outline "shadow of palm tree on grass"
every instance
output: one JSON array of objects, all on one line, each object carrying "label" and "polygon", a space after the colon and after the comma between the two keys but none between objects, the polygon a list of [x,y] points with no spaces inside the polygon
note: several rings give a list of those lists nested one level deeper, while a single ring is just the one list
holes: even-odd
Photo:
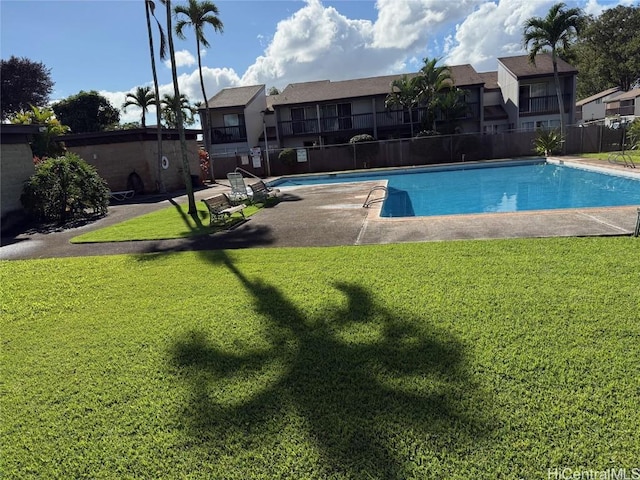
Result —
[{"label": "shadow of palm tree on grass", "polygon": [[[467,450],[488,431],[483,410],[486,401],[467,375],[462,345],[451,335],[432,326],[429,318],[406,318],[377,304],[371,292],[358,285],[343,283],[334,284],[337,301],[342,294],[348,303],[344,306],[329,305],[312,315],[306,314],[275,287],[247,277],[221,252],[202,252],[211,263],[223,263],[239,279],[253,299],[255,312],[267,321],[266,337],[269,348],[233,354],[216,348],[205,330],[192,330],[176,341],[171,355],[177,377],[186,380],[191,390],[191,402],[183,412],[193,440],[235,455],[243,455],[266,438],[278,438],[295,445],[283,432],[296,425],[304,432],[299,451],[288,451],[289,460],[282,460],[283,472],[291,458],[313,478],[406,478],[419,470],[423,461],[456,448]],[[242,389],[239,384],[250,384],[258,378],[264,378],[259,388]],[[238,391],[231,402],[223,391],[225,385]],[[237,478],[257,475],[255,463]],[[264,373],[269,370],[277,373],[269,377]],[[318,451],[314,457],[308,450]]]}]

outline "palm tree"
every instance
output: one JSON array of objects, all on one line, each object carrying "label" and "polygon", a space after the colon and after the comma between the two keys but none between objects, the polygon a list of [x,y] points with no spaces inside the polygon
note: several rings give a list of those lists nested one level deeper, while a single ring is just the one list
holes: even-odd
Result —
[{"label": "palm tree", "polygon": [[[179,107],[175,109],[176,119],[176,126],[178,130],[182,157],[183,176],[185,184],[188,201],[188,213],[197,225],[201,224],[195,202],[188,155],[184,126],[183,113],[182,108]],[[172,17],[171,0],[161,0],[165,3],[166,9],[166,16],[168,41],[174,94],[174,99],[182,99],[179,88],[176,63],[171,21]]]},{"label": "palm tree", "polygon": [[440,112],[445,128],[442,133],[455,133],[459,120],[465,117],[469,111],[469,106],[466,101],[467,91],[454,87],[444,93],[440,96],[437,110]]},{"label": "palm tree", "polygon": [[582,11],[578,8],[565,9],[565,3],[557,3],[551,7],[546,17],[531,17],[524,23],[523,40],[524,46],[529,52],[529,60],[534,66],[537,53],[550,51],[553,65],[555,86],[559,108],[561,137],[565,135],[565,113],[564,104],[558,71],[557,58],[565,52],[568,52],[572,44],[576,40],[582,21]]},{"label": "palm tree", "polygon": [[420,99],[418,92],[417,77],[409,77],[404,74],[401,78],[393,80],[391,84],[391,91],[387,96],[385,100],[385,107],[388,109],[394,106],[398,106],[408,110],[412,139],[414,135],[413,116],[413,108],[418,104]]},{"label": "palm tree", "polygon": [[161,24],[155,16],[155,3],[151,0],[145,0],[145,9],[147,29],[154,86],[154,98],[156,109],[156,123],[157,145],[158,152],[157,167],[160,190],[163,194],[166,190],[163,179],[162,172],[162,156],[163,158],[162,142],[161,110],[160,103],[159,86],[155,61],[155,52],[150,17],[153,16],[156,22],[159,31],[160,41],[160,58],[163,59],[166,57],[166,39]]},{"label": "palm tree", "polygon": [[200,83],[203,97],[204,115],[202,116],[205,148],[208,153],[210,149],[210,137],[211,133],[208,124],[207,97],[203,78],[201,56],[201,46],[208,49],[210,45],[204,34],[205,26],[210,25],[216,32],[223,33],[223,24],[218,17],[219,13],[217,6],[213,2],[206,0],[189,0],[187,5],[177,5],[174,10],[177,17],[181,15],[187,18],[181,18],[177,20],[175,27],[176,34],[181,39],[185,39],[184,30],[187,27],[192,27],[195,32]]},{"label": "palm tree", "polygon": [[155,96],[150,87],[137,87],[134,93],[127,93],[122,107],[125,112],[127,107],[132,106],[138,107],[142,109],[141,122],[142,128],[146,128],[146,113],[149,107],[155,103]]},{"label": "palm tree", "polygon": [[178,128],[177,119],[177,113],[179,109],[182,113],[183,119],[183,125],[190,125],[194,123],[193,110],[186,95],[180,94],[179,100],[177,101],[175,95],[165,94],[161,100],[161,114],[168,128]]},{"label": "palm tree", "polygon": [[440,107],[443,96],[453,88],[453,80],[448,66],[437,66],[438,59],[434,59],[424,58],[424,65],[420,70],[419,74],[416,78],[416,87],[418,91],[419,103],[424,104],[427,109],[427,114],[425,118],[425,123],[431,127],[435,132],[436,128],[436,113]]}]

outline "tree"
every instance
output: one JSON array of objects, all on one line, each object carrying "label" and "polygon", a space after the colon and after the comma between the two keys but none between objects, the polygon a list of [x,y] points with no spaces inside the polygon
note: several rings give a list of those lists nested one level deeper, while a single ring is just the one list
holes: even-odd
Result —
[{"label": "tree", "polygon": [[441,116],[444,126],[440,131],[445,134],[455,133],[460,119],[464,117],[469,112],[469,106],[466,101],[466,91],[455,87],[453,87],[439,96],[439,103],[438,101],[437,109]]},{"label": "tree", "polygon": [[91,215],[103,215],[107,213],[109,200],[109,190],[107,184],[97,173],[94,167],[90,166],[78,156],[72,153],[68,153],[64,156],[45,160],[36,166],[36,171],[26,183],[21,196],[21,201],[27,211],[39,220],[56,221],[62,224],[69,220],[87,217]]},{"label": "tree", "polygon": [[[193,219],[198,226],[201,223],[199,218],[195,201],[191,177],[186,140],[184,129],[183,113],[182,108],[175,108],[176,118],[176,126],[178,130],[181,150],[183,170],[183,174],[188,200],[188,213]],[[182,97],[179,90],[174,44],[173,43],[172,26],[171,19],[172,17],[171,0],[164,0],[166,8],[166,14],[167,30],[172,77],[174,93],[174,98],[178,103]]]},{"label": "tree", "polygon": [[103,131],[119,122],[120,115],[118,109],[112,106],[110,102],[96,91],[81,91],[77,94],[71,96],[52,105],[53,110],[60,121],[64,124],[69,126],[72,133],[82,133]]},{"label": "tree", "polygon": [[30,110],[16,114],[10,121],[14,124],[37,124],[43,127],[39,133],[35,135],[31,144],[32,154],[39,159],[47,157],[55,157],[64,153],[65,149],[64,145],[56,138],[69,132],[69,127],[60,123],[55,117],[53,111],[50,109],[32,106]]},{"label": "tree", "polygon": [[565,9],[565,3],[557,3],[551,7],[546,17],[531,17],[524,23],[523,40],[524,46],[529,52],[529,60],[534,66],[536,57],[540,53],[550,51],[553,65],[555,85],[560,115],[560,133],[563,137],[565,133],[565,111],[557,64],[558,57],[567,52],[575,42],[582,22],[582,14],[580,9],[576,8]]},{"label": "tree", "polygon": [[274,86],[273,86],[269,88],[268,93],[269,96],[278,95],[280,94],[280,92],[278,88]]},{"label": "tree", "polygon": [[146,127],[146,113],[150,106],[155,104],[155,96],[150,87],[137,87],[134,93],[127,93],[122,107],[125,112],[127,107],[132,106],[138,107],[142,109],[141,120],[142,129]]},{"label": "tree", "polygon": [[179,18],[176,23],[175,28],[177,36],[181,39],[185,40],[184,30],[187,26],[193,28],[195,33],[199,75],[205,113],[202,117],[205,146],[206,151],[209,152],[211,143],[210,139],[209,116],[207,108],[207,99],[202,71],[201,50],[201,46],[209,49],[210,45],[204,33],[204,29],[209,24],[215,32],[223,33],[223,24],[218,17],[219,13],[217,6],[213,2],[206,0],[188,0],[188,5],[177,5],[174,10],[178,18],[181,15],[187,18]]},{"label": "tree", "polygon": [[179,101],[176,101],[176,97],[166,93],[161,100],[161,114],[164,121],[168,128],[178,128],[177,119],[177,112],[181,110],[183,119],[183,125],[191,125],[195,122],[193,114],[193,109],[190,104],[188,99],[184,94],[180,94]]},{"label": "tree", "polygon": [[453,81],[449,68],[443,65],[437,66],[438,59],[423,58],[424,64],[420,71],[416,81],[416,87],[418,91],[419,103],[426,106],[427,112],[423,121],[423,128],[427,129],[432,128],[435,132],[437,114],[444,95],[453,88]]},{"label": "tree", "polygon": [[611,87],[617,86],[626,91],[630,90],[640,79],[640,18],[640,6],[619,6],[605,10],[598,18],[587,17],[580,33],[579,41],[576,45],[576,65],[580,73],[578,80],[578,98],[585,98]]},{"label": "tree", "polygon": [[19,58],[12,56],[7,60],[1,60],[0,67],[1,90],[0,95],[0,112],[1,120],[5,120],[10,116],[20,112],[30,110],[31,106],[44,107],[48,104],[54,83],[50,78],[51,71],[42,62],[35,62],[23,57]]},{"label": "tree", "polygon": [[166,38],[164,32],[160,23],[155,16],[155,3],[151,0],[145,0],[145,11],[147,30],[154,87],[154,97],[156,109],[156,124],[157,146],[158,153],[157,160],[157,169],[161,193],[166,191],[163,179],[162,156],[163,158],[162,139],[161,110],[159,86],[155,61],[155,54],[153,38],[153,34],[151,26],[151,15],[155,20],[158,28],[160,40],[160,45],[159,54],[161,59],[165,59],[166,55]]},{"label": "tree", "polygon": [[374,137],[368,134],[360,134],[352,137],[349,142],[353,147],[352,153],[354,158],[354,165],[357,169],[357,163],[359,159],[362,162],[363,168],[370,168],[379,151],[379,144]]},{"label": "tree", "polygon": [[391,91],[387,96],[385,100],[385,107],[388,109],[394,106],[398,106],[404,109],[408,110],[411,135],[412,138],[414,136],[413,115],[413,108],[420,102],[418,82],[417,77],[410,77],[404,74],[401,78],[393,80],[391,84]]}]

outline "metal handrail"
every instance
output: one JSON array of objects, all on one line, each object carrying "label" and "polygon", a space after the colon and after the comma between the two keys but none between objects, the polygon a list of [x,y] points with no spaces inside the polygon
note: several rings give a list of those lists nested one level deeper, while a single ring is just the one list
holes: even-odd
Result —
[{"label": "metal handrail", "polygon": [[615,164],[622,164],[626,167],[632,168],[636,168],[636,166],[632,159],[628,154],[624,153],[615,152],[608,155],[608,162]]},{"label": "metal handrail", "polygon": [[260,180],[261,178],[252,173],[245,170],[240,167],[236,167],[234,171],[236,172],[240,172],[249,176],[257,179]]},{"label": "metal handrail", "polygon": [[[388,190],[386,186],[374,186],[370,191],[363,205],[363,208],[367,208],[372,205],[371,204],[379,202],[382,202],[387,199],[388,195]],[[382,190],[385,192],[384,197],[380,197],[376,198],[370,200],[372,193],[377,190]]]}]

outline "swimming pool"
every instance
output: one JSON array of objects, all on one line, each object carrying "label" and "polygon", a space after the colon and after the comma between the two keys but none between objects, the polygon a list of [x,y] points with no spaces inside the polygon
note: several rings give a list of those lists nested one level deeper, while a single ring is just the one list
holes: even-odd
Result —
[{"label": "swimming pool", "polygon": [[458,165],[446,167],[433,167],[364,173],[352,173],[286,178],[276,183],[282,187],[293,186],[378,180],[388,179],[388,197],[382,205],[381,217],[405,217],[466,214],[612,206],[640,205],[640,179],[626,177],[552,164],[543,161],[525,162]]}]

